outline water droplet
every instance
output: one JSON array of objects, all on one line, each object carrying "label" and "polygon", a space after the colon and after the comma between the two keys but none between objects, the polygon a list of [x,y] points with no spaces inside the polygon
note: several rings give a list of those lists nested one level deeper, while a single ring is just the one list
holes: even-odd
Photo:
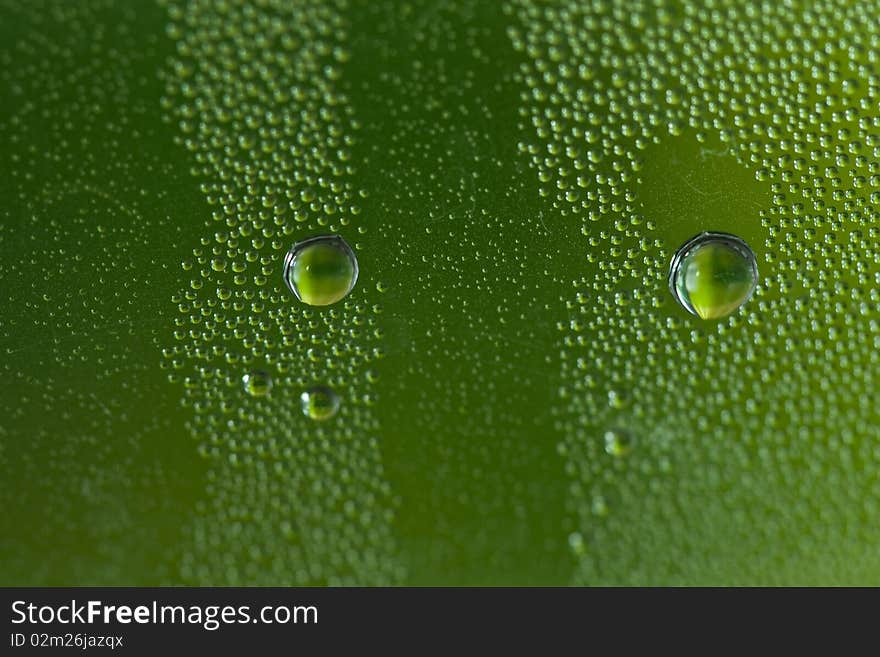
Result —
[{"label": "water droplet", "polygon": [[620,410],[625,408],[629,405],[630,399],[629,393],[624,390],[612,389],[608,391],[608,402],[610,407]]},{"label": "water droplet", "polygon": [[572,532],[568,537],[568,543],[573,553],[578,556],[583,556],[586,552],[586,544],[582,535],[580,532]]},{"label": "water droplet", "polygon": [[341,236],[331,235],[311,238],[294,244],[285,258],[283,276],[285,283],[298,299],[309,305],[316,306],[327,306],[339,301],[348,295],[355,285],[358,275],[358,266],[356,257],[352,249]]},{"label": "water droplet", "polygon": [[633,441],[631,436],[628,432],[618,429],[613,429],[605,432],[604,438],[605,446],[605,451],[610,455],[617,457],[622,457],[626,456],[632,451],[633,445]]},{"label": "water droplet", "polygon": [[242,378],[244,388],[247,393],[252,396],[259,397],[266,396],[270,391],[272,387],[272,381],[271,377],[267,372],[260,370],[255,371],[245,374]]},{"label": "water droplet", "polygon": [[757,265],[754,252],[742,239],[726,233],[704,232],[687,241],[676,253],[672,260],[669,276],[669,288],[680,304],[689,312],[703,319],[719,319],[727,316],[739,309],[751,297],[757,282]]},{"label": "water droplet", "polygon": [[607,517],[610,511],[606,499],[601,494],[597,494],[592,497],[591,509],[593,514],[598,517]]},{"label": "water droplet", "polygon": [[308,389],[301,394],[301,400],[303,413],[308,417],[315,420],[325,420],[334,416],[338,410],[340,405],[340,400],[338,395],[331,388],[324,386],[316,386]]}]

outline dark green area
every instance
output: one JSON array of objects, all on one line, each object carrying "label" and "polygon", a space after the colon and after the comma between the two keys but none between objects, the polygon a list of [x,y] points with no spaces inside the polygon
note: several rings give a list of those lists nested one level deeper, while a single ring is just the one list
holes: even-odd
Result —
[{"label": "dark green area", "polygon": [[380,415],[388,476],[401,502],[395,527],[412,584],[563,584],[571,570],[571,557],[563,540],[566,531],[565,484],[551,412],[558,388],[557,323],[564,318],[559,302],[571,265],[579,261],[572,226],[548,216],[543,222],[535,178],[517,152],[519,90],[514,79],[519,60],[508,42],[499,4],[479,2],[450,5],[425,2],[407,4],[404,12],[383,3],[359,4],[351,22],[357,29],[349,70],[350,96],[364,127],[354,152],[361,186],[371,191],[363,215],[373,219],[359,260],[390,286],[384,300],[387,355],[379,364],[381,387]]},{"label": "dark green area", "polygon": [[173,127],[159,120],[161,86],[158,74],[172,45],[164,39],[165,12],[150,3],[12,3],[0,7],[4,101],[0,110],[0,175],[4,197],[0,234],[3,297],[0,478],[5,482],[0,497],[0,582],[7,585],[64,584],[153,584],[177,579],[176,553],[197,499],[203,494],[203,463],[196,457],[176,390],[161,369],[160,337],[173,330],[169,300],[181,276],[175,245],[197,230],[203,209],[172,139]]}]

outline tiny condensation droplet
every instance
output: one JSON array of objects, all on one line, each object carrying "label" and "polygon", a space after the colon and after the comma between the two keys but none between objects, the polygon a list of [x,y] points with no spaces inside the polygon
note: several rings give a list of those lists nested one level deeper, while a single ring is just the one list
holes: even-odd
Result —
[{"label": "tiny condensation droplet", "polygon": [[271,377],[267,372],[260,370],[256,370],[245,374],[242,378],[244,388],[247,394],[257,397],[266,396],[270,391],[272,387],[272,381]]},{"label": "tiny condensation droplet", "polygon": [[325,420],[334,416],[338,411],[340,404],[340,399],[336,392],[330,388],[325,386],[315,386],[308,389],[301,394],[302,411],[308,417],[314,420]]},{"label": "tiny condensation droplet", "polygon": [[704,232],[687,241],[675,254],[671,263],[669,275],[669,287],[674,297],[685,310],[705,320],[720,319],[732,314],[748,301],[756,287],[758,274],[755,254],[745,241],[731,234],[714,232]]},{"label": "tiny condensation droplet", "polygon": [[354,252],[341,236],[334,235],[310,238],[296,243],[291,247],[284,260],[283,278],[286,285],[300,301],[313,306],[326,306],[338,302],[350,293],[358,279],[358,264]]}]

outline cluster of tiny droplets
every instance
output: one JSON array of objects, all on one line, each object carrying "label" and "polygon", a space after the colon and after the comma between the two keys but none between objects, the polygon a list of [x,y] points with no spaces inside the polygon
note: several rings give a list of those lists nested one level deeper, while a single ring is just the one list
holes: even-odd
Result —
[{"label": "cluster of tiny droplets", "polygon": [[[281,281],[281,264],[291,243],[318,234],[341,233],[357,251],[360,192],[352,187],[351,145],[358,125],[339,80],[348,55],[342,2],[252,2],[168,3],[169,32],[178,50],[167,77],[166,112],[179,125],[180,141],[192,155],[192,171],[213,211],[208,232],[182,265],[192,280],[174,299],[180,310],[174,344],[166,350],[166,365],[185,388],[185,403],[193,409],[192,430],[211,465],[207,497],[182,574],[187,581],[234,584],[389,584],[400,579],[390,527],[394,512],[390,489],[384,478],[374,414],[371,369],[380,353],[375,315],[379,312],[367,271],[350,297],[328,309],[310,309],[297,302]],[[313,384],[330,385],[343,397],[338,417],[319,424],[302,415],[300,393]],[[242,376],[262,370],[273,379],[270,394],[252,398],[243,390]]]},{"label": "cluster of tiny droplets", "polygon": [[[558,421],[567,436],[558,448],[565,461],[575,525],[567,540],[577,561],[575,581],[649,584],[700,581],[749,582],[861,582],[859,573],[876,572],[877,558],[840,545],[876,545],[880,473],[880,424],[873,392],[878,386],[880,254],[878,250],[880,193],[880,28],[877,2],[747,3],[720,0],[695,3],[616,0],[602,2],[513,0],[507,7],[512,45],[528,57],[522,68],[522,118],[535,137],[520,144],[520,152],[532,162],[548,205],[582,225],[588,275],[576,279],[572,297],[564,300],[571,318],[562,328],[562,386]],[[768,202],[741,221],[755,228],[750,242],[759,257],[760,282],[753,301],[726,320],[710,324],[682,315],[666,290],[666,267],[678,244],[664,241],[663,227],[643,212],[642,173],[650,158],[664,158],[694,142],[718,144],[733,168],[744,167],[767,192]],[[703,216],[704,230],[725,229]],[[615,435],[626,441],[627,449],[614,449]]]},{"label": "cluster of tiny droplets", "polygon": [[0,3],[3,45],[0,49],[0,85],[4,96],[0,112],[0,177],[4,201],[0,216],[0,247],[7,256],[2,268],[0,332],[4,386],[0,402],[0,477],[3,481],[0,560],[5,582],[30,585],[135,583],[149,571],[155,583],[167,536],[159,527],[188,496],[185,481],[173,466],[178,450],[153,452],[173,430],[173,402],[162,393],[167,384],[155,375],[156,339],[168,321],[165,302],[152,299],[150,293],[168,274],[161,259],[165,245],[148,236],[161,234],[173,240],[179,232],[170,217],[171,165],[163,165],[156,135],[144,120],[154,109],[149,100],[156,82],[136,72],[158,66],[156,35],[142,29],[132,8],[107,0],[65,3],[36,1]]},{"label": "cluster of tiny droplets", "polygon": [[352,53],[359,116],[363,116],[363,171],[374,174],[364,213],[381,218],[377,235],[371,235],[384,271],[405,272],[406,285],[389,287],[383,323],[387,353],[377,368],[382,387],[382,403],[378,405],[390,481],[402,496],[397,525],[413,581],[457,583],[563,581],[568,568],[565,546],[545,538],[554,535],[565,494],[561,484],[557,501],[553,485],[533,483],[560,481],[554,440],[538,440],[555,388],[547,385],[544,345],[553,344],[556,332],[545,291],[556,246],[521,200],[535,195],[528,168],[518,161],[514,143],[497,128],[516,129],[516,87],[498,62],[511,55],[497,3],[477,1],[442,5],[433,2],[363,3],[356,24],[373,26],[374,37]]}]

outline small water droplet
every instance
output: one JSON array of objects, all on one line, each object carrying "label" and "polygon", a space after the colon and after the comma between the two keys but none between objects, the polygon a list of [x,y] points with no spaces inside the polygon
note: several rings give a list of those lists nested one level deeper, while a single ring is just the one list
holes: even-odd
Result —
[{"label": "small water droplet", "polygon": [[726,233],[704,232],[687,241],[676,253],[672,259],[669,276],[670,290],[684,309],[702,319],[720,319],[733,313],[748,301],[754,291],[757,281],[757,264],[754,252],[742,239]]},{"label": "small water droplet", "polygon": [[294,244],[284,259],[283,281],[298,299],[309,305],[316,306],[327,306],[339,301],[348,295],[355,285],[358,275],[358,266],[356,256],[351,248],[342,237],[334,235],[311,238]]}]

